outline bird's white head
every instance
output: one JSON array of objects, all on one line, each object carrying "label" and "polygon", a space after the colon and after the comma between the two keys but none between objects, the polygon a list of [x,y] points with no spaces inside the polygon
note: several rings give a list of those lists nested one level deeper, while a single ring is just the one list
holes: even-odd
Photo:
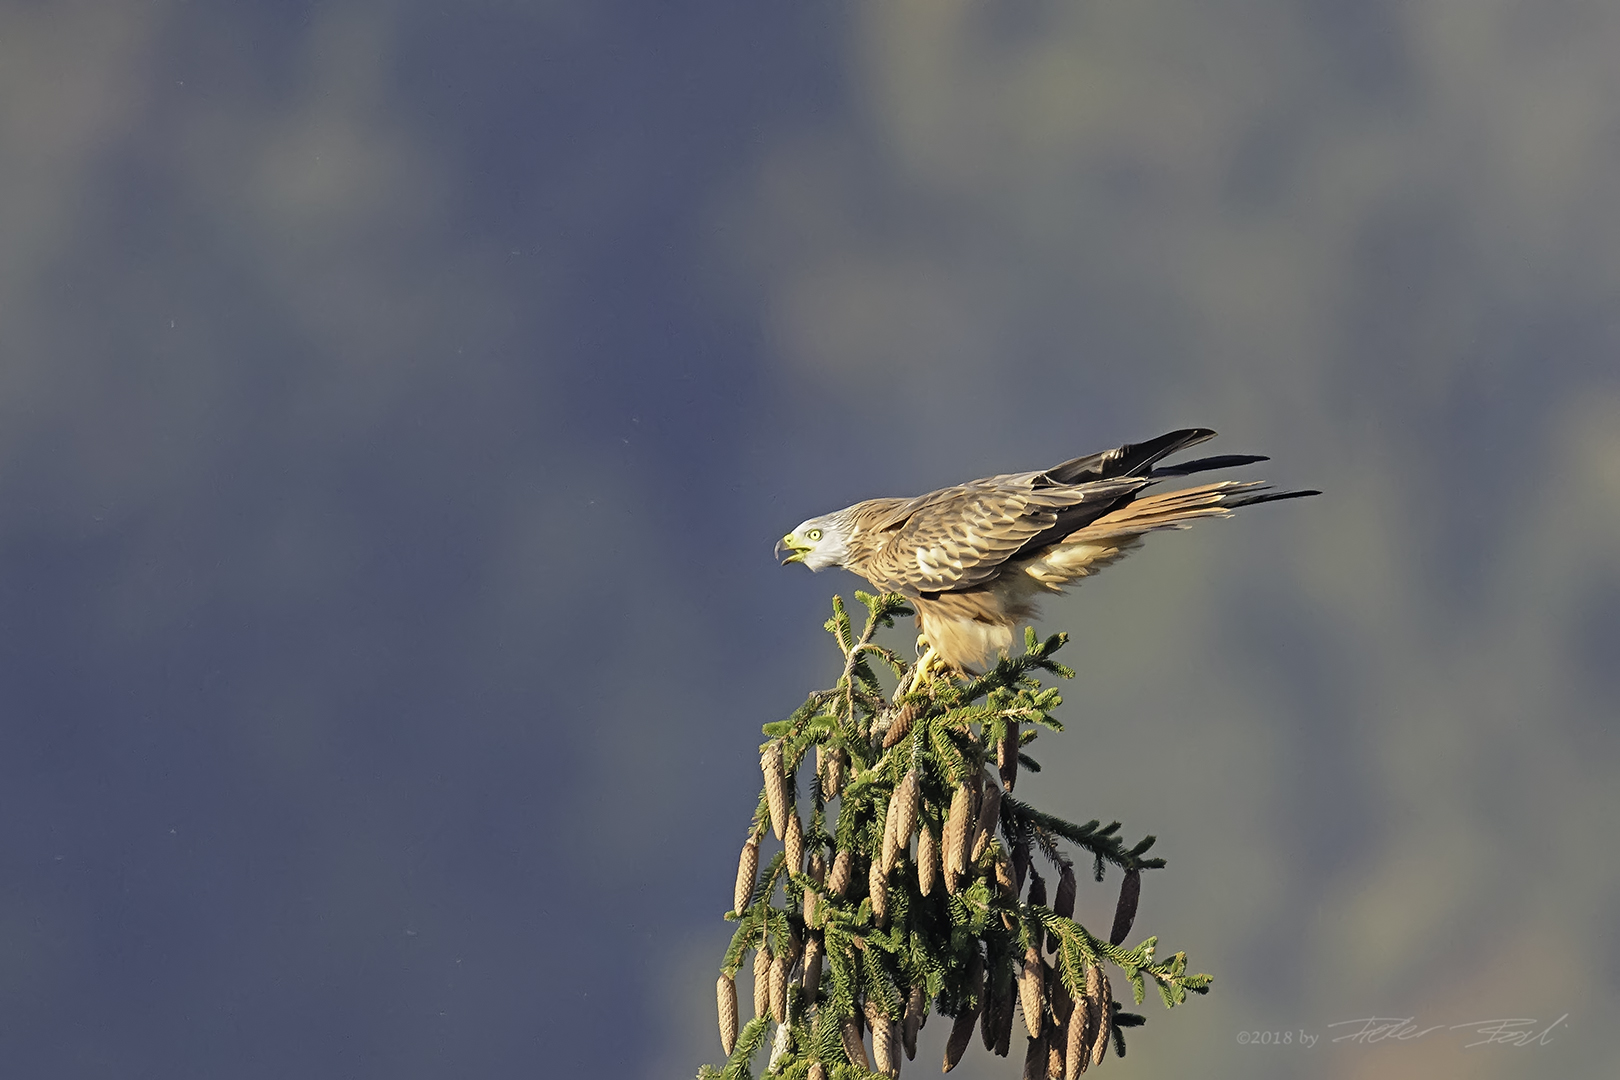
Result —
[{"label": "bird's white head", "polygon": [[849,552],[850,525],[839,513],[806,520],[777,542],[775,552],[782,564],[801,563],[814,571],[842,565]]}]

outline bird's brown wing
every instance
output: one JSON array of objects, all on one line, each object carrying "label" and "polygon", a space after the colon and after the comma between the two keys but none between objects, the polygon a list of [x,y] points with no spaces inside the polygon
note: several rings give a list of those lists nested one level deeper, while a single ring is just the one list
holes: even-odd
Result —
[{"label": "bird's brown wing", "polygon": [[979,482],[933,492],[898,506],[880,507],[869,521],[860,522],[863,544],[848,566],[879,588],[918,596],[969,589],[994,577],[1009,558],[1050,536],[1051,543],[1112,508],[1146,484],[1145,479],[1133,478],[1078,485],[1035,488],[1022,484]]}]

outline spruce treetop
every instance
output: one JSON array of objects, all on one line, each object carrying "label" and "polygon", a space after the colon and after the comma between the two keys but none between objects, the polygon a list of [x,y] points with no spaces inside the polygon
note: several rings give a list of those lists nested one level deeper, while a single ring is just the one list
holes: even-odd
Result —
[{"label": "spruce treetop", "polygon": [[[934,1011],[953,1020],[943,1064],[947,1073],[961,1059],[977,1026],[986,1049],[1008,1056],[1016,1021],[1025,1038],[1025,1076],[1073,1078],[1113,1050],[1125,1055],[1124,1029],[1146,1022],[1114,999],[1109,970],[1129,984],[1134,1004],[1142,1004],[1150,980],[1168,1008],[1209,990],[1211,976],[1189,973],[1184,952],[1160,959],[1156,936],[1128,947],[1143,872],[1163,868],[1164,860],[1148,856],[1153,835],[1127,847],[1119,822],[1073,824],[1012,795],[1020,773],[1041,771],[1029,750],[1041,734],[1064,731],[1052,713],[1062,698],[1036,676],[1073,677],[1053,656],[1067,640],[1061,633],[1041,640],[1027,628],[1023,654],[1003,658],[985,674],[962,681],[912,664],[874,640],[877,630],[913,612],[905,596],[855,593],[868,615],[859,636],[840,597],[827,624],[843,659],[835,686],[812,693],[790,717],[763,726],[762,790],[743,846],[729,919],[737,924],[716,984],[724,1065],[701,1067],[698,1080],[752,1080],[756,1066],[788,1080],[855,1080],[899,1076],[902,1057],[914,1058],[918,1031]],[[1074,919],[1076,880],[1073,852],[1084,852],[1096,882],[1117,869],[1122,879],[1112,927],[1102,938]],[[752,952],[752,1018],[739,1025],[736,977]],[[761,866],[767,830],[783,846]],[[813,750],[814,764],[802,799],[798,779]],[[1051,904],[1039,861],[1056,877]],[[886,692],[877,672],[886,669],[898,685]]]}]

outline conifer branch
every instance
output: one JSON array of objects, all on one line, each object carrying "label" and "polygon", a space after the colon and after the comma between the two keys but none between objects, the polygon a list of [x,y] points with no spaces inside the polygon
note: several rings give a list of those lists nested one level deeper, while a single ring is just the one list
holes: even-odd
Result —
[{"label": "conifer branch", "polygon": [[[1163,859],[1143,857],[1155,838],[1126,847],[1117,822],[1075,825],[1008,794],[1021,770],[1041,771],[1024,749],[1043,731],[1064,731],[1052,713],[1062,702],[1056,687],[1042,687],[1036,673],[1073,677],[1053,656],[1067,637],[1026,634],[1025,651],[968,680],[936,675],[913,687],[915,667],[873,640],[877,630],[912,612],[903,596],[856,594],[868,615],[859,636],[840,597],[826,626],[840,650],[842,668],[835,687],[814,692],[786,719],[764,725],[761,764],[765,779],[740,860],[731,919],[737,922],[717,983],[722,1041],[736,1040],[723,1067],[703,1066],[700,1079],[752,1080],[755,1061],[769,1044],[766,1073],[792,1080],[857,1080],[898,1075],[901,1052],[915,1053],[916,1032],[928,1010],[957,1018],[947,1052],[946,1071],[960,1058],[975,1023],[994,1052],[1008,1054],[1015,1001],[1021,1001],[1031,1039],[1030,1070],[1049,1044],[1054,1069],[1062,1067],[1062,1038],[1095,1065],[1110,1042],[1124,1055],[1123,1029],[1145,1022],[1113,1001],[1103,963],[1123,971],[1139,1004],[1150,978],[1168,1007],[1209,989],[1210,976],[1188,973],[1184,952],[1158,961],[1152,936],[1129,950],[1121,944],[1134,922],[1141,871],[1163,867]],[[1100,881],[1107,863],[1127,872],[1108,942],[1074,921],[1074,863],[1064,845],[1086,852]],[[759,1014],[737,1029],[735,978],[753,950]],[[1036,850],[1059,871],[1057,899],[1047,908],[1045,881],[1029,863]],[[815,750],[808,819],[798,804],[798,770]],[[758,870],[759,847],[770,833],[786,845]],[[873,662],[894,675],[899,689],[886,695]],[[863,1029],[874,1037],[870,1053],[861,1039]]]},{"label": "conifer branch", "polygon": [[1129,850],[1115,833],[1122,827],[1117,821],[1103,828],[1097,820],[1078,826],[1051,815],[1043,813],[1009,795],[1003,795],[1001,801],[1003,820],[1012,819],[1016,826],[1026,824],[1034,827],[1049,837],[1054,835],[1065,839],[1124,870],[1158,869],[1165,865],[1162,858],[1144,859],[1140,857],[1157,839],[1150,835]]}]

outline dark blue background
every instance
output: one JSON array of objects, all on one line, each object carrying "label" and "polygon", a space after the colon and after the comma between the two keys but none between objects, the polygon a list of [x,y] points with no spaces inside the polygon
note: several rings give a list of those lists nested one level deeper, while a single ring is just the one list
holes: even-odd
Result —
[{"label": "dark blue background", "polygon": [[[1620,641],[1620,397],[1615,388],[1620,20],[1580,4],[1460,12],[1446,5],[1253,4],[1219,15],[1196,5],[337,3],[0,5],[0,943],[0,1071],[9,1076],[669,1076],[716,1057],[710,994],[736,854],[754,797],[757,730],[832,676],[825,602],[854,579],[776,568],[770,544],[800,519],[855,501],[1053,461],[1192,423],[1221,428],[1217,451],[1273,453],[1265,478],[1330,493],[1161,542],[1050,611],[1044,628],[1075,630],[1072,731],[1048,753],[1047,800],[1161,835],[1175,888],[1146,887],[1143,925],[1217,975],[1217,993],[1141,1033],[1136,1067],[1297,1076],[1303,1064],[1238,1048],[1232,1033],[1414,1011],[1436,1023],[1579,1010],[1536,1068],[1598,1069],[1614,1052],[1593,1036],[1620,986],[1619,882],[1603,852],[1619,814],[1612,658]],[[1310,1073],[1525,1075],[1523,1059],[1461,1057],[1455,1041],[1370,1057],[1318,1049]]]}]

